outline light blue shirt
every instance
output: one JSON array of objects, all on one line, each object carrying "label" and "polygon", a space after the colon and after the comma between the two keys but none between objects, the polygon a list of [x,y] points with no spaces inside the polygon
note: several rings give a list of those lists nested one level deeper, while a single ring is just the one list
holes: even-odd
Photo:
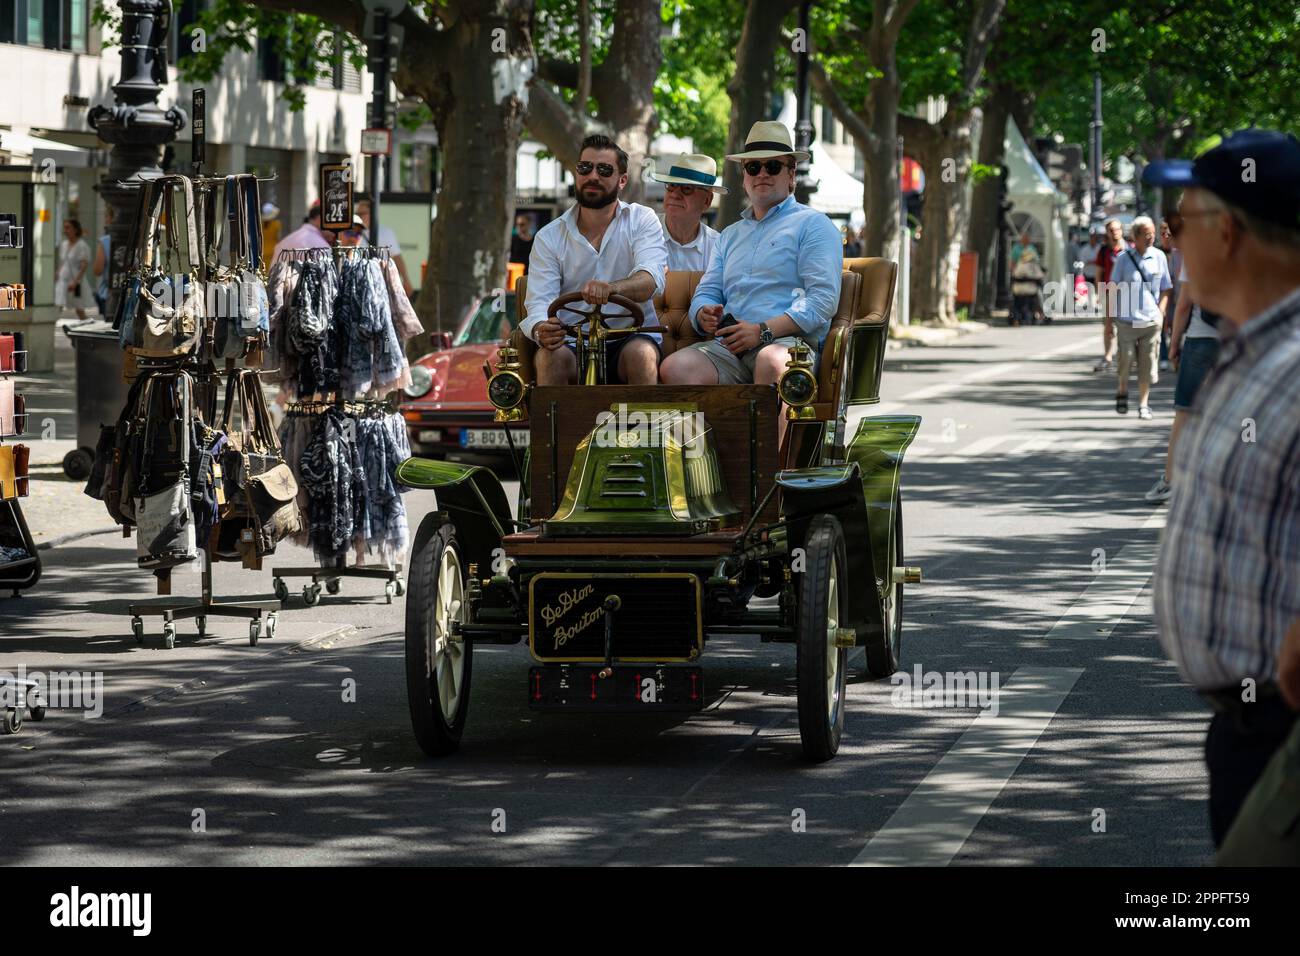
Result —
[{"label": "light blue shirt", "polygon": [[788,313],[808,342],[820,348],[838,304],[843,266],[843,245],[840,231],[827,216],[797,202],[792,194],[757,221],[751,208],[747,208],[740,219],[723,230],[690,305],[690,319],[698,332],[697,312],[703,305],[720,305],[739,320],[758,324]]},{"label": "light blue shirt", "polygon": [[[1116,320],[1130,324],[1135,328],[1144,328],[1164,322],[1159,303],[1160,292],[1173,288],[1166,257],[1154,244],[1140,255],[1134,246],[1116,255],[1109,282],[1114,286],[1116,308],[1114,315]],[[1142,263],[1140,273],[1134,261]]]}]

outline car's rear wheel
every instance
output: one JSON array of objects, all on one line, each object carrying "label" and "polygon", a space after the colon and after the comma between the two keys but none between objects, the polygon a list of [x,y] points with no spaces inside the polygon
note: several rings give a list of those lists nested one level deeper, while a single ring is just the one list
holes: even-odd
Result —
[{"label": "car's rear wheel", "polygon": [[456,625],[468,622],[470,612],[465,597],[466,570],[453,525],[438,515],[427,515],[418,531],[408,574],[409,594],[407,601],[405,641],[408,702],[414,735],[422,749],[431,756],[443,756],[459,748],[468,710],[473,646],[458,632]]},{"label": "car's rear wheel", "polygon": [[797,618],[797,686],[800,735],[805,756],[812,761],[824,761],[836,755],[843,731],[847,662],[847,649],[837,647],[837,634],[848,613],[845,547],[842,529],[838,519],[831,515],[820,515],[812,520],[805,543],[806,564],[800,579]]},{"label": "car's rear wheel", "polygon": [[903,584],[902,580],[894,581],[894,568],[902,569],[904,562],[903,526],[901,503],[901,497],[896,495],[893,512],[893,568],[886,568],[886,584],[882,601],[882,613],[884,621],[884,631],[882,639],[866,644],[867,668],[869,675],[875,678],[885,678],[897,671],[901,658],[901,645],[903,622]]}]

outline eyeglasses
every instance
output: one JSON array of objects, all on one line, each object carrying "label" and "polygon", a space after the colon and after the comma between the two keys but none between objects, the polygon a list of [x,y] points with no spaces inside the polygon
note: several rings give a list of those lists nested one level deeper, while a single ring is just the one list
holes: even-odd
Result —
[{"label": "eyeglasses", "polygon": [[666,192],[676,191],[680,193],[684,196],[690,196],[699,191],[703,191],[702,187],[698,187],[675,183],[666,184]]},{"label": "eyeglasses", "polygon": [[1222,210],[1201,210],[1201,211],[1186,213],[1178,212],[1170,214],[1165,221],[1168,228],[1171,234],[1174,238],[1178,238],[1184,227],[1187,219],[1216,214]]},{"label": "eyeglasses", "polygon": [[745,163],[743,167],[746,173],[751,176],[757,176],[761,170],[765,170],[770,175],[774,176],[785,170],[793,168],[783,160],[775,159],[770,159],[766,161],[752,160]]},{"label": "eyeglasses", "polygon": [[576,172],[580,175],[589,175],[594,169],[601,178],[608,178],[613,176],[615,172],[615,167],[608,163],[604,163],[594,164],[589,161],[578,161],[575,165]]}]

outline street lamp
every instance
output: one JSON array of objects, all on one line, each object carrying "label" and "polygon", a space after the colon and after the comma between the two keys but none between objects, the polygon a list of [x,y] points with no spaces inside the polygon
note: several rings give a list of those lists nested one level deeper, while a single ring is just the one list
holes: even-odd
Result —
[{"label": "street lamp", "polygon": [[97,105],[87,114],[87,122],[102,140],[112,145],[108,173],[100,181],[99,191],[114,213],[110,236],[108,317],[116,317],[120,290],[124,282],[125,260],[138,202],[138,190],[147,177],[160,175],[163,149],[189,121],[185,111],[174,105],[163,111],[156,102],[167,80],[165,46],[173,12],[169,0],[121,0],[121,69],[119,82],[113,86],[114,106]]},{"label": "street lamp", "polygon": [[[809,155],[813,136],[813,127],[810,117],[809,77],[810,67],[809,57],[810,17],[811,0],[804,0],[799,11],[799,27],[803,41],[797,56],[796,88],[797,116],[794,130],[795,138],[795,149]],[[809,182],[810,159],[804,158],[797,161],[795,193],[797,202],[807,204],[816,187]]]}]

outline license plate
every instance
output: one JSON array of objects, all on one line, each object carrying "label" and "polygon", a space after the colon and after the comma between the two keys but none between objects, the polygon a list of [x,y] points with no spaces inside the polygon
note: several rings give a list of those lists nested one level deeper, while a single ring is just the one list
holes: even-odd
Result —
[{"label": "license plate", "polygon": [[[477,448],[506,449],[510,447],[505,432],[501,428],[489,429],[466,428],[461,430],[460,437],[460,445],[464,448]],[[514,440],[515,447],[520,448],[526,447],[529,442],[529,432],[522,430],[512,430],[511,435]]]},{"label": "license plate", "polygon": [[702,709],[704,702],[704,686],[702,668],[694,665],[615,665],[607,669],[601,665],[549,665],[530,668],[528,691],[530,708],[535,710],[582,712],[600,711],[637,712],[690,712]]},{"label": "license plate", "polygon": [[422,430],[418,432],[417,439],[419,443],[437,443],[442,441],[443,434],[441,430]]}]

